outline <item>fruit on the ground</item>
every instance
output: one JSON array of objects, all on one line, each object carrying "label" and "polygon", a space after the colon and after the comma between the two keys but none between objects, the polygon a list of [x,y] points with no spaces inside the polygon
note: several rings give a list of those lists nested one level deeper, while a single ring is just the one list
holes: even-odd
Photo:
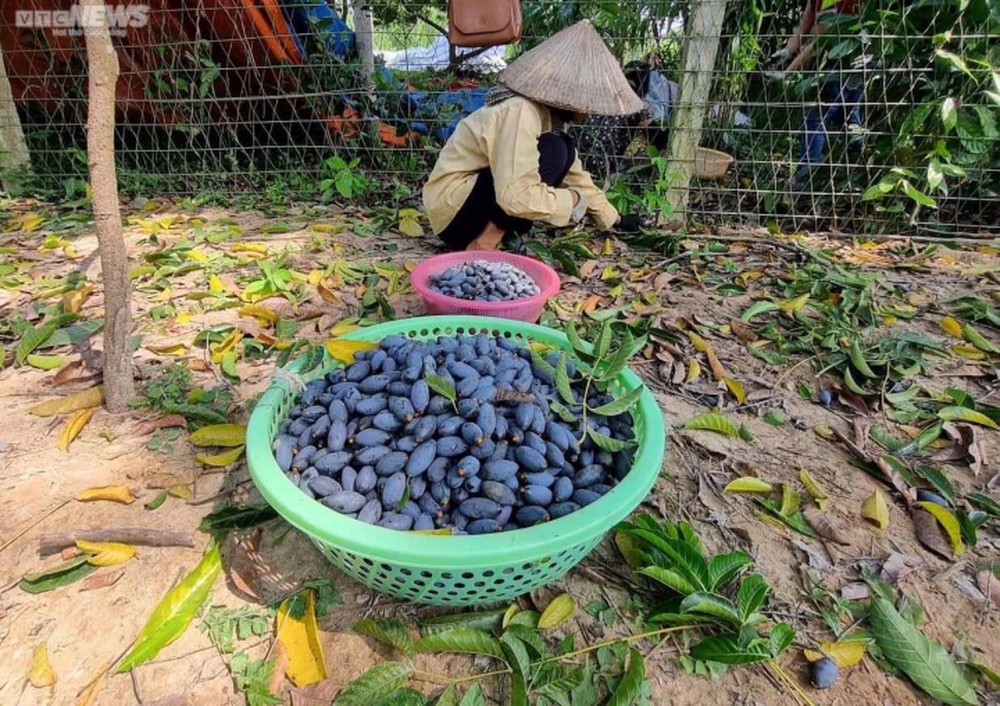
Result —
[{"label": "fruit on the ground", "polygon": [[824,657],[813,663],[811,667],[811,681],[814,686],[820,689],[826,689],[831,687],[838,680],[840,673],[840,669],[836,662],[830,658]]},{"label": "fruit on the ground", "polygon": [[[280,429],[272,447],[279,467],[302,492],[331,509],[366,523],[397,530],[448,528],[457,533],[480,534],[516,530],[566,516],[602,498],[626,475],[632,464],[631,449],[612,453],[597,447],[587,430],[625,443],[634,441],[633,420],[628,412],[606,417],[587,412],[586,423],[564,421],[566,410],[581,419],[584,393],[591,409],[610,403],[614,397],[585,384],[572,365],[568,369],[574,404],[567,404],[548,371],[538,364],[530,349],[510,339],[478,334],[419,341],[396,335],[384,339],[376,349],[357,352],[354,363],[308,382]],[[454,398],[442,394],[441,380],[454,390]],[[557,353],[544,356],[550,367],[559,364]]]}]

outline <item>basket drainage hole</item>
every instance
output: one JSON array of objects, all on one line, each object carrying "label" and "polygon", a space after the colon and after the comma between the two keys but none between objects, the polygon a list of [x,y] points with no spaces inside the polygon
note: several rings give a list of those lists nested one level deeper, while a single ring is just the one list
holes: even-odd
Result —
[{"label": "basket drainage hole", "polygon": [[476,576],[473,573],[469,572],[465,572],[460,576],[464,579],[472,579]]}]

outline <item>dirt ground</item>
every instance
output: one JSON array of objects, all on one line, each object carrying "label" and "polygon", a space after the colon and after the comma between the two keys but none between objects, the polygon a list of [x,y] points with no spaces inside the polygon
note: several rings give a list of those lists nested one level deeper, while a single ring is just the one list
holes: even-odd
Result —
[{"label": "dirt ground", "polygon": [[[743,344],[731,334],[711,338],[721,361],[750,393],[742,406],[727,399],[725,415],[752,431],[753,443],[682,427],[721,395],[708,373],[689,383],[661,357],[642,360],[635,366],[657,396],[669,431],[662,476],[644,506],[651,513],[692,522],[711,552],[745,549],[774,588],[768,615],[794,624],[797,643],[781,657],[781,664],[817,704],[929,704],[910,684],[866,659],[826,692],[810,689],[802,649],[833,638],[805,593],[810,570],[833,595],[857,579],[857,562],[881,562],[891,555],[909,558],[897,586],[923,605],[923,631],[949,649],[962,637],[977,660],[1000,670],[999,608],[976,586],[976,570],[997,557],[997,528],[981,530],[979,543],[957,561],[946,561],[920,546],[902,505],[890,503],[890,529],[883,532],[858,517],[862,501],[881,485],[852,465],[846,446],[820,437],[813,428],[827,426],[851,435],[854,422],[880,422],[880,412],[865,417],[841,402],[826,407],[798,395],[800,382],[816,392],[822,383],[808,364],[777,370],[746,354]],[[142,409],[117,417],[99,409],[66,453],[55,446],[64,420],[29,415],[27,409],[42,400],[84,389],[92,381],[54,385],[54,372],[9,365],[0,375],[4,411],[0,442],[0,705],[68,704],[128,647],[163,594],[198,562],[209,536],[195,530],[201,518],[225,501],[259,501],[242,461],[227,469],[205,468],[181,435],[169,453],[149,449],[148,423],[158,416]],[[795,243],[840,250],[833,256],[905,285],[921,314],[907,325],[942,343],[940,303],[971,293],[987,298],[999,289],[993,278],[1000,262],[992,249],[923,251],[914,268],[915,244],[861,245],[847,239],[774,239],[764,231],[683,239],[680,254],[663,261],[615,242],[577,278],[567,278],[553,310],[569,317],[577,305],[602,308],[626,304],[643,291],[653,293],[633,315],[658,316],[665,324],[691,319],[715,330],[740,316],[752,300],[750,294],[725,297],[705,284],[707,275],[788,268],[801,258]],[[430,237],[354,232],[359,218],[315,209],[273,216],[190,208],[163,200],[133,206],[126,239],[136,267],[149,255],[189,237],[211,258],[241,246],[265,245],[269,258],[287,248],[291,268],[304,274],[344,261],[390,263],[400,269],[435,251]],[[329,679],[304,690],[276,683],[287,704],[328,704],[341,686],[386,656],[386,652],[350,631],[357,619],[373,616],[417,617],[441,611],[399,603],[374,593],[334,570],[304,537],[278,520],[264,524],[257,547],[268,570],[258,586],[263,599],[272,599],[303,580],[328,578],[344,599],[320,621]],[[172,277],[169,292],[139,283],[135,298],[139,370],[146,379],[164,358],[190,366],[199,385],[228,387],[240,404],[251,400],[268,385],[275,360],[237,362],[241,383],[231,384],[196,346],[170,357],[150,351],[192,341],[200,330],[223,323],[242,325],[247,336],[257,333],[236,315],[237,299],[214,309],[190,294],[208,289],[207,265]],[[108,675],[94,693],[91,705],[245,704],[222,657],[194,621],[181,638],[131,675]],[[100,572],[121,572],[116,582],[89,590],[84,582],[34,596],[16,586],[22,576],[59,561],[38,551],[40,535],[87,527],[153,527],[192,533],[195,547],[139,547],[135,560]],[[57,215],[44,205],[22,202],[13,211],[25,227],[24,214],[47,213],[51,219],[34,228],[8,226],[2,241],[7,258],[24,263],[30,280],[0,291],[0,312],[25,314],[47,279],[75,271],[99,279],[95,236],[87,223],[62,231],[75,252],[42,248]],[[644,644],[654,705],[794,704],[791,694],[763,668],[737,668],[714,680],[686,674],[676,658],[681,643]],[[809,539],[756,518],[749,498],[721,492],[730,479],[754,473],[774,484],[796,483],[801,469],[809,470],[830,495],[830,516],[849,541],[844,545]],[[579,609],[566,628],[591,641],[639,630],[622,575],[627,569],[609,540],[553,589],[570,591],[579,606],[601,599],[617,607],[621,617],[608,628]],[[294,307],[279,298],[261,301],[303,321],[297,335],[320,340],[336,324],[364,313],[364,295],[357,286],[339,282],[334,272],[325,298],[314,281],[301,283],[306,293]],[[962,387],[984,402],[995,396],[997,377],[992,364],[937,358],[921,383],[931,388]],[[957,490],[989,489],[1000,453],[997,434],[983,428],[978,435],[984,461],[976,476],[963,461],[946,467]],[[139,499],[133,504],[73,501],[87,487],[126,484]],[[57,683],[49,689],[27,683],[34,645],[45,641]],[[671,274],[630,284],[615,298],[602,276],[606,266]],[[470,660],[420,657],[421,669],[455,675],[479,670]],[[248,601],[231,579],[216,582],[208,605],[239,606]],[[420,300],[404,290],[386,295],[397,317],[421,314]],[[191,498],[172,497],[154,511],[143,508],[162,488],[186,482]],[[100,348],[99,334],[91,347],[65,349],[66,361],[94,359]],[[99,284],[80,313],[95,317],[103,307]],[[216,272],[225,290],[236,290],[237,271],[227,265]],[[780,411],[787,421],[778,427],[764,421],[769,411]],[[287,233],[267,232],[276,219],[288,223]],[[270,642],[264,635],[252,649],[262,655]],[[154,315],[163,303],[172,303],[175,314]],[[711,244],[713,256],[685,258]],[[214,243],[209,235],[229,229],[229,236]]]}]

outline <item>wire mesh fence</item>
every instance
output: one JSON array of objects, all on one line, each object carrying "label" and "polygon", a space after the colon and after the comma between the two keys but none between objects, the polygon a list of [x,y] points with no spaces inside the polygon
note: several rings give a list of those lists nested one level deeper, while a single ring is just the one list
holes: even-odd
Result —
[{"label": "wire mesh fence", "polygon": [[[462,117],[481,107],[498,71],[519,54],[579,19],[591,19],[646,102],[645,112],[625,119],[594,118],[572,128],[585,164],[621,209],[665,210],[677,157],[670,148],[677,106],[684,104],[684,73],[699,65],[689,25],[696,3],[715,2],[722,21],[713,62],[699,64],[711,73],[711,89],[695,108],[704,118],[688,199],[687,218],[694,222],[763,225],[776,229],[831,228],[863,233],[923,231],[941,235],[1000,235],[1000,8],[995,0],[807,0],[629,0],[523,0],[524,38],[510,47],[458,51],[448,45],[445,1],[371,0],[375,70],[368,74],[359,9],[342,0],[147,0],[149,5],[110,5],[108,18],[119,55],[117,154],[121,187],[129,193],[304,198],[365,203],[414,200],[438,150]],[[1,4],[0,41],[15,111],[0,110],[7,181],[43,194],[76,198],[84,193],[87,70],[79,7],[66,0],[20,0]],[[16,166],[13,121],[21,124],[31,165]]]}]

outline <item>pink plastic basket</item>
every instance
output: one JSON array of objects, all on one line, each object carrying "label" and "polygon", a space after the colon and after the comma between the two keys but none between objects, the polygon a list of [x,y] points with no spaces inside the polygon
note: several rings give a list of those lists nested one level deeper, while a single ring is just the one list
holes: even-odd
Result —
[{"label": "pink plastic basket", "polygon": [[[538,321],[547,300],[557,294],[560,288],[560,277],[551,267],[533,258],[500,252],[482,251],[464,251],[434,256],[418,264],[411,273],[411,284],[422,296],[428,313],[432,315],[468,315],[498,317],[533,323]],[[437,293],[429,289],[429,278],[450,268],[476,260],[499,261],[511,264],[519,268],[535,281],[541,291],[538,295],[510,302],[481,302],[462,300]]]}]

